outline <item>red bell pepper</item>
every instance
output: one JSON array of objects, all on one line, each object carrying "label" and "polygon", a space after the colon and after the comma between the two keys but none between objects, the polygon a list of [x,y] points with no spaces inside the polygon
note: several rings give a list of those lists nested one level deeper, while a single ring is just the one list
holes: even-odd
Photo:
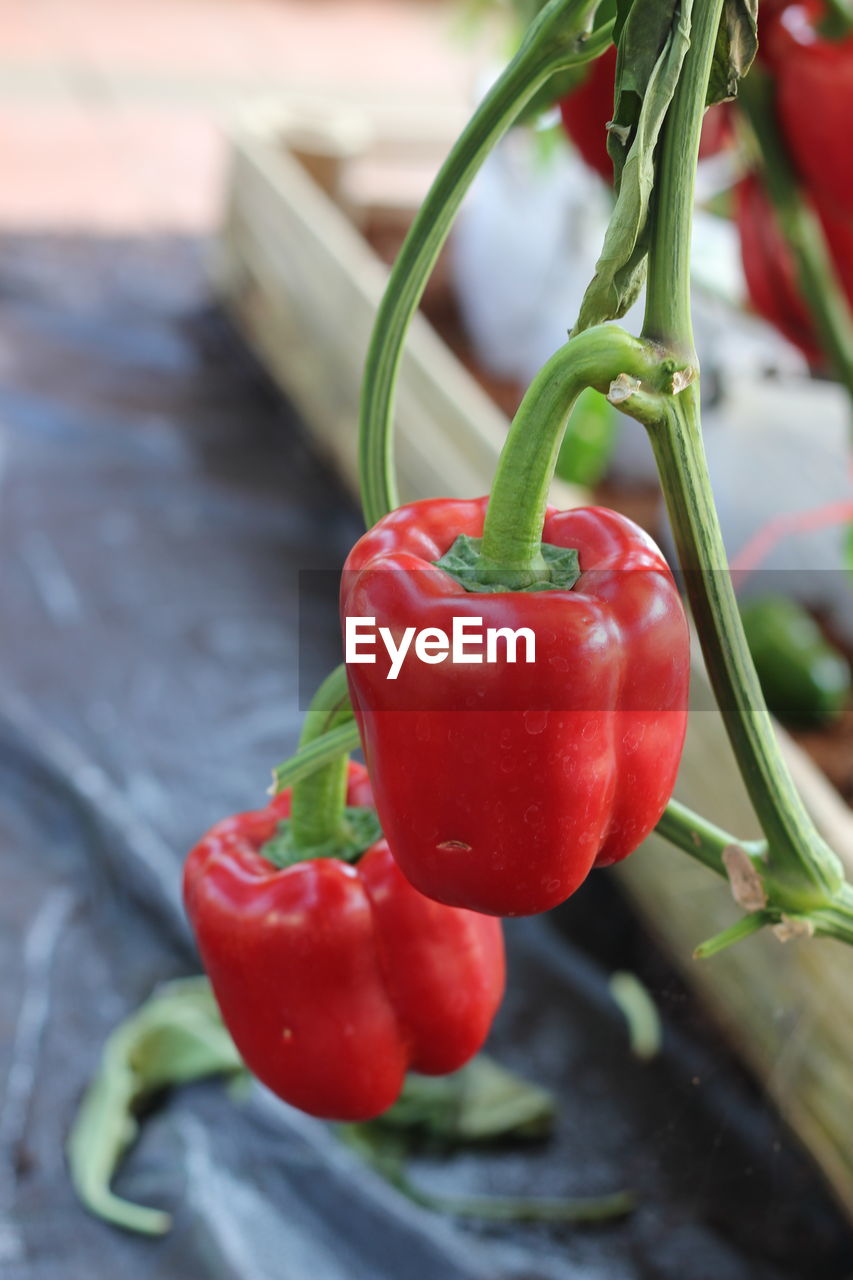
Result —
[{"label": "red bell pepper", "polygon": [[[416,892],[399,871],[383,839],[371,846],[353,866],[335,857],[314,858],[280,870],[263,856],[263,848],[290,812],[290,792],[285,791],[264,809],[232,816],[216,824],[190,853],[184,872],[184,901],[222,1016],[248,1068],[274,1093],[299,1109],[324,1118],[353,1121],[376,1117],[396,1100],[408,1068],[432,1075],[456,1071],[480,1049],[500,1002],[505,981],[501,922],[439,905]],[[349,764],[348,803],[361,806],[372,802],[365,768]]]},{"label": "red bell pepper", "polygon": [[839,215],[853,219],[853,165],[850,161],[850,130],[853,117],[853,34],[835,42],[822,36],[817,25],[823,14],[822,4],[790,4],[778,15],[769,38],[771,63],[776,79],[779,124],[794,164],[808,189]]},{"label": "red bell pepper", "polygon": [[441,902],[510,917],[544,911],[563,901],[579,887],[593,866],[614,863],[631,853],[655,826],[671,796],[686,730],[690,640],[681,601],[664,559],[648,536],[624,516],[599,508],[547,512],[542,542],[579,551],[580,577],[572,589],[470,592],[435,563],[460,535],[481,536],[488,498],[468,501],[428,500],[400,508],[381,520],[356,543],[344,566],[341,600],[342,618],[373,618],[399,641],[407,628],[436,628],[450,635],[454,617],[482,618],[484,628],[530,628],[536,636],[535,663],[420,662],[413,653],[390,680],[391,661],[377,643],[374,663],[348,663],[349,686],[374,790],[377,810],[394,857],[416,888]]},{"label": "red bell pepper", "polygon": [[560,100],[559,107],[564,129],[587,165],[601,175],[611,185],[613,181],[613,167],[607,148],[607,124],[613,117],[616,58],[616,47],[612,44],[602,55],[589,65],[588,73],[578,86]]},{"label": "red bell pepper", "polygon": [[[754,309],[800,349],[812,365],[819,366],[825,362],[807,306],[801,297],[794,260],[780,229],[772,204],[757,175],[748,175],[736,188],[736,218],[740,236],[741,253],[748,293]],[[840,283],[849,301],[853,306],[853,220],[840,217],[825,206],[812,201],[825,233],[828,249]]]}]

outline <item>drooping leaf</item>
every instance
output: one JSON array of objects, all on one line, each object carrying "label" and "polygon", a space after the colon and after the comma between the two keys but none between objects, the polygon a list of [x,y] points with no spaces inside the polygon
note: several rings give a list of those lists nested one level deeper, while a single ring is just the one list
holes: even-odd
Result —
[{"label": "drooping leaf", "polygon": [[715,48],[706,99],[708,106],[737,97],[739,82],[747,73],[756,55],[758,46],[757,29],[758,0],[725,0]]},{"label": "drooping leaf", "polygon": [[619,1190],[608,1195],[577,1198],[558,1196],[512,1197],[441,1195],[421,1188],[408,1172],[408,1157],[426,1143],[429,1148],[449,1151],[484,1142],[547,1137],[555,1122],[555,1102],[549,1093],[512,1073],[480,1054],[454,1075],[439,1078],[410,1075],[399,1101],[383,1115],[371,1122],[341,1126],[338,1134],[371,1167],[413,1202],[441,1214],[499,1222],[599,1222],[615,1220],[633,1212],[637,1201],[631,1192]]},{"label": "drooping leaf", "polygon": [[596,324],[621,317],[636,299],[644,279],[650,203],[654,182],[654,154],[663,121],[671,101],[689,44],[691,0],[645,0],[633,3],[625,15],[618,45],[614,114],[607,145],[613,162],[618,196],[593,279],[583,299],[575,332],[580,332]]},{"label": "drooping leaf", "polygon": [[428,1077],[410,1074],[398,1102],[368,1127],[408,1134],[415,1141],[422,1137],[449,1147],[500,1140],[546,1137],[551,1131],[556,1119],[556,1102],[547,1090],[524,1079],[481,1053],[459,1071],[444,1077]]},{"label": "drooping leaf", "polygon": [[135,1113],[157,1092],[165,1088],[218,1074],[237,1076],[246,1070],[222,1022],[207,978],[199,977],[171,983],[157,991],[147,1002],[114,1030],[105,1046],[99,1070],[89,1086],[73,1124],[67,1146],[71,1179],[78,1196],[92,1213],[127,1230],[158,1236],[169,1229],[170,1217],[165,1211],[125,1201],[113,1192],[110,1184],[125,1151],[135,1140],[138,1129]]}]

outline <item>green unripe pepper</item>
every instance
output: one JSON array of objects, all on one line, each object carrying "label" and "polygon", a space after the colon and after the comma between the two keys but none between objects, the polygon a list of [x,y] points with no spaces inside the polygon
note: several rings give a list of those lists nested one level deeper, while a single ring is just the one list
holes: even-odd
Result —
[{"label": "green unripe pepper", "polygon": [[850,694],[851,682],[850,666],[844,655],[828,643],[817,624],[807,611],[792,600],[779,596],[767,596],[741,606],[741,615],[748,643],[768,707],[782,721],[793,726],[812,727],[828,724],[840,715]]},{"label": "green unripe pepper", "polygon": [[563,438],[556,465],[556,475],[564,481],[586,487],[594,486],[601,480],[607,469],[615,442],[618,413],[602,394],[589,387],[579,395]]}]

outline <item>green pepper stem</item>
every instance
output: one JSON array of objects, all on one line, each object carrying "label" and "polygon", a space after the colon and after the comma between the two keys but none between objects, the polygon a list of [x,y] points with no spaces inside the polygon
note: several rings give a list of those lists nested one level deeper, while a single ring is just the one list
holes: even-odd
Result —
[{"label": "green pepper stem", "polygon": [[675,355],[691,363],[695,361],[691,310],[690,283],[691,233],[696,169],[706,94],[724,0],[698,0],[692,5],[690,40],[675,92],[662,128],[651,217],[651,230],[643,336],[664,346]]},{"label": "green pepper stem", "polygon": [[276,766],[273,771],[272,794],[278,794],[308,777],[343,754],[348,755],[359,746],[360,740],[358,729],[353,719],[317,736],[309,745],[298,749],[296,753]]},{"label": "green pepper stem", "polygon": [[572,337],[542,368],[529,387],[516,414],[500,455],[486,516],[477,574],[485,581],[490,573],[517,589],[528,585],[540,575],[544,564],[540,547],[548,495],[561,443],[576,398],[589,386],[607,394],[613,382],[622,376],[638,383],[653,383],[655,390],[665,389],[672,376],[673,364],[662,362],[662,352],[651,343],[636,339],[616,325],[599,325]]},{"label": "green pepper stem", "polygon": [[744,915],[733,924],[696,947],[693,953],[693,958],[698,960],[710,958],[749,937],[774,921],[773,913],[761,910]]},{"label": "green pepper stem", "polygon": [[[839,862],[814,828],[782,758],[746,642],[731,581],[701,438],[698,388],[692,385],[668,400],[660,420],[648,425],[687,590],[710,678],[744,781],[768,842],[766,882],[775,902],[783,909],[798,910],[827,903],[844,880]],[[690,302],[689,253],[694,179],[707,84],[724,0],[694,5],[691,41],[662,134],[657,191],[653,207],[644,337],[667,346],[676,357],[694,358]]]},{"label": "green pepper stem", "polygon": [[793,908],[804,905],[796,895],[806,894],[806,906],[836,892],[843,878],[838,860],[816,831],[784,764],[746,641],[728,567],[702,445],[697,390],[691,386],[668,404],[666,414],[650,433],[688,594],[713,690],[749,794],[768,842],[768,873],[779,877],[780,903]]},{"label": "green pepper stem", "polygon": [[531,26],[519,50],[475,112],[449,154],[416,217],[396,261],[378,311],[366,359],[362,389],[359,436],[360,489],[365,521],[369,527],[398,505],[395,477],[392,429],[396,383],[407,330],[464,195],[492,148],[553,73],[601,55],[611,42],[612,22],[591,33],[590,27],[600,0],[551,0]]},{"label": "green pepper stem", "polygon": [[744,83],[740,96],[741,104],[758,143],[762,176],[784,237],[794,257],[800,289],[823,350],[834,373],[853,397],[853,316],[833,265],[819,219],[801,193],[776,121],[772,78],[759,66],[753,69]]},{"label": "green pepper stem", "polygon": [[766,852],[766,841],[742,841],[727,831],[694,812],[680,802],[671,800],[657,826],[656,833],[722,877],[728,876],[722,855],[734,846],[741,848],[751,857],[762,858]]},{"label": "green pepper stem", "polygon": [[[708,958],[771,923],[785,923],[785,910],[779,903],[778,886],[770,880],[771,861],[766,840],[743,841],[678,802],[672,799],[656,828],[656,833],[724,879],[729,879],[723,855],[732,848],[743,850],[749,856],[769,893],[768,909],[747,914],[733,926],[700,945],[693,954],[697,959]],[[845,883],[834,894],[831,899],[799,916],[817,934],[853,945],[853,886]]]},{"label": "green pepper stem", "polygon": [[[344,826],[349,753],[345,750],[294,783],[291,798],[290,831],[293,844],[297,849],[317,847],[346,834]],[[349,701],[345,667],[341,664],[320,685],[307,712],[299,742],[300,753],[332,731],[352,721],[352,709]]]}]

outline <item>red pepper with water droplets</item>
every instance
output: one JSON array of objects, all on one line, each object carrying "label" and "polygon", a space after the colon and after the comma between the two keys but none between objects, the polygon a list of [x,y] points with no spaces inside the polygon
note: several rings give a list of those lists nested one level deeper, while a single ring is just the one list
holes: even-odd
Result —
[{"label": "red pepper with water droplets", "polygon": [[576,890],[594,866],[611,864],[629,855],[656,825],[672,793],[685,734],[689,672],[689,636],[683,608],[669,568],[651,539],[627,518],[599,507],[546,512],[542,543],[578,551],[579,577],[571,589],[471,591],[437,563],[461,534],[476,539],[482,534],[488,498],[468,501],[428,500],[401,507],[378,522],[353,548],[343,569],[341,618],[372,618],[399,640],[408,628],[436,628],[449,636],[455,616],[482,619],[482,628],[529,628],[535,633],[535,662],[423,663],[413,654],[390,680],[390,657],[377,644],[374,663],[348,663],[349,685],[382,826],[396,860],[415,888],[445,903],[504,916],[533,914],[556,906]]}]

